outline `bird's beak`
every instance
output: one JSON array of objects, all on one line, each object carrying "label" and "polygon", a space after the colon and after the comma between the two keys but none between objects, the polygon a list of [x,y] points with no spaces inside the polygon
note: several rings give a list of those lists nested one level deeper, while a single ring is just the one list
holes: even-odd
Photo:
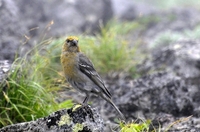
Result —
[{"label": "bird's beak", "polygon": [[77,46],[78,42],[77,40],[72,40],[72,44],[73,46]]}]

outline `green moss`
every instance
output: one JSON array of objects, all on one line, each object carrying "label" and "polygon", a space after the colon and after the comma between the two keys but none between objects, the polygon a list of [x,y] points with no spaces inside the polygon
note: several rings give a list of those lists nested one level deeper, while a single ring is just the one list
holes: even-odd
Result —
[{"label": "green moss", "polygon": [[82,125],[84,124],[76,123],[73,127],[72,131],[74,132],[78,132],[82,130],[83,130],[84,126]]},{"label": "green moss", "polygon": [[67,114],[62,116],[61,117],[61,118],[58,124],[60,126],[64,125],[65,124],[70,124],[71,120],[70,116]]},{"label": "green moss", "polygon": [[150,123],[152,122],[148,120],[142,123],[133,123],[125,124],[121,125],[121,131],[119,132],[148,132]]}]

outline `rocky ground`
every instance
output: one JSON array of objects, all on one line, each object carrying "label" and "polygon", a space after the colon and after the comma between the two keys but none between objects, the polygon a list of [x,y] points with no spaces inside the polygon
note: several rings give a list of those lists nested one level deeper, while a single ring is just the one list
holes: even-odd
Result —
[{"label": "rocky ground", "polygon": [[[137,32],[133,31],[126,35],[132,41],[132,45],[139,41],[141,42],[140,48],[147,56],[145,60],[140,64],[138,64],[138,72],[141,76],[136,79],[122,73],[113,73],[103,77],[107,86],[113,96],[113,100],[124,114],[128,121],[142,119],[152,119],[152,127],[164,130],[171,126],[169,131],[200,131],[200,95],[200,51],[199,28],[200,18],[198,14],[200,13],[199,9],[191,7],[176,7],[172,9],[161,10],[155,6],[144,3],[127,1],[121,4],[120,0],[105,0],[99,1],[94,4],[93,0],[83,1],[58,1],[52,0],[47,3],[43,0],[31,2],[28,0],[25,2],[21,0],[16,2],[12,0],[1,0],[0,9],[0,59],[4,60],[7,59],[12,61],[17,48],[21,55],[35,44],[35,40],[41,39],[41,32],[45,31],[47,37],[56,37],[72,33],[84,33],[93,34],[99,31],[98,23],[105,23],[113,17],[121,21],[136,21],[142,18],[147,19],[147,22],[142,21],[144,25],[142,29]],[[107,103],[103,100],[92,96],[90,100],[93,107],[97,108],[105,121],[106,127],[104,131],[110,131],[110,126],[115,126],[115,119],[117,112]],[[80,102],[84,99],[84,95],[78,93],[73,90],[61,92],[61,101],[72,97],[75,101]],[[54,20],[54,24],[51,26],[51,20]],[[0,74],[4,72],[1,68]],[[35,13],[36,10],[41,13]],[[28,6],[23,6],[25,4]]]},{"label": "rocky ground", "polygon": [[[165,130],[172,124],[177,121],[174,125],[170,127],[170,131],[200,131],[200,118],[199,120],[200,112],[200,105],[199,107],[200,99],[200,78],[200,41],[179,41],[171,45],[158,50],[152,53],[142,64],[138,66],[140,71],[143,76],[137,79],[133,79],[123,74],[111,74],[104,78],[107,86],[113,95],[113,99],[124,114],[128,121],[140,119],[151,119],[153,127],[158,128]],[[102,115],[105,121],[109,121],[105,124],[113,126],[114,120],[117,116],[117,112],[107,103],[104,100],[97,97],[91,97],[92,106],[98,108]],[[61,96],[66,98],[73,97],[77,102],[81,102],[83,100],[84,96],[72,90],[71,92],[63,92]]]},{"label": "rocky ground", "polygon": [[1,132],[49,132],[72,132],[76,131],[87,132],[103,132],[103,121],[100,117],[96,110],[97,109],[94,109],[89,106],[84,106],[76,105],[70,109],[63,109],[55,112],[46,117],[40,118],[35,121],[25,122],[11,125],[1,128],[0,129]]}]

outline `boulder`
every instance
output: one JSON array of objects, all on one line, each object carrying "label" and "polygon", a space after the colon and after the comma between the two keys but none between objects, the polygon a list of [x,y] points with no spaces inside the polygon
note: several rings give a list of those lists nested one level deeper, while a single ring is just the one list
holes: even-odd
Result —
[{"label": "boulder", "polygon": [[35,121],[25,122],[11,125],[4,127],[0,129],[1,132],[19,132],[23,131],[36,132],[56,132],[54,131],[61,132],[72,132],[76,131],[83,132],[103,132],[103,121],[100,117],[96,109],[92,108],[89,106],[80,106],[77,105],[70,109],[65,109],[57,111],[49,115],[49,116],[38,119]]}]

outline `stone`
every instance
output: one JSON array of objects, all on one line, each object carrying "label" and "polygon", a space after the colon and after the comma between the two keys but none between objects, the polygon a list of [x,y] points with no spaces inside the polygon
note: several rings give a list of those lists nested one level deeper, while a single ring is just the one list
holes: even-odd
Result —
[{"label": "stone", "polygon": [[56,132],[54,131],[61,132],[72,132],[76,131],[83,132],[103,132],[103,121],[100,117],[98,113],[95,108],[91,108],[90,106],[85,106],[77,105],[70,109],[65,109],[57,111],[53,113],[46,117],[40,118],[35,121],[25,122],[11,125],[4,127],[0,129],[0,132],[19,132],[23,131],[36,132]]}]

